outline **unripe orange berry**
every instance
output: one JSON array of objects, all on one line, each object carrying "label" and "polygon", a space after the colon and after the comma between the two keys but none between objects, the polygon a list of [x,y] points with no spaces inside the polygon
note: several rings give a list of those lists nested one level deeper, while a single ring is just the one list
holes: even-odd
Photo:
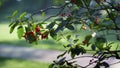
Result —
[{"label": "unripe orange berry", "polygon": [[84,25],[83,24],[82,29],[86,30],[88,28]]}]

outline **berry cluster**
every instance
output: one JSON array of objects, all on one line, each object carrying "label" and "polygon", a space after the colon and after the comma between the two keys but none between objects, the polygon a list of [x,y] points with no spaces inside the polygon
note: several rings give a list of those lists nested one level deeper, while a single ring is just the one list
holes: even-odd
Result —
[{"label": "berry cluster", "polygon": [[41,27],[40,29],[39,25],[36,25],[35,29],[31,31],[26,31],[26,32],[23,36],[25,39],[31,43],[32,43],[40,39],[47,39],[48,38],[48,34],[50,33],[46,32],[42,33],[41,31]]}]

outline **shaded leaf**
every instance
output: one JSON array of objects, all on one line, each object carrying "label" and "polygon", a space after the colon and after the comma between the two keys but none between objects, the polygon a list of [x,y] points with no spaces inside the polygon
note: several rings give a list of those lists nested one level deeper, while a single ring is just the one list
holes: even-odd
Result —
[{"label": "shaded leaf", "polygon": [[106,62],[102,62],[102,65],[106,67],[104,68],[109,67],[111,66]]},{"label": "shaded leaf", "polygon": [[50,31],[50,36],[54,39],[56,40],[57,39],[57,35],[53,29]]},{"label": "shaded leaf", "polygon": [[58,27],[55,29],[55,33],[56,33],[61,30],[63,30],[66,25],[69,21],[67,20],[62,20]]},{"label": "shaded leaf", "polygon": [[91,35],[87,35],[85,38],[86,41],[88,41],[93,37]]},{"label": "shaded leaf", "polygon": [[67,58],[65,57],[62,58],[56,63],[60,65],[64,64],[65,59]]},{"label": "shaded leaf", "polygon": [[91,49],[94,50],[96,50],[96,46],[93,44],[92,46],[91,44]]},{"label": "shaded leaf", "polygon": [[68,35],[66,37],[68,41],[71,37],[71,35]]},{"label": "shaded leaf", "polygon": [[73,53],[71,53],[71,58],[74,58],[75,56],[75,54]]},{"label": "shaded leaf", "polygon": [[80,40],[78,39],[73,40],[74,43],[76,43]]},{"label": "shaded leaf", "polygon": [[68,44],[67,47],[70,47],[74,44]]},{"label": "shaded leaf", "polygon": [[50,23],[47,27],[47,28],[51,30],[54,26],[55,24],[55,22]]},{"label": "shaded leaf", "polygon": [[73,25],[67,25],[66,28],[68,28],[70,30],[74,30],[74,29]]}]

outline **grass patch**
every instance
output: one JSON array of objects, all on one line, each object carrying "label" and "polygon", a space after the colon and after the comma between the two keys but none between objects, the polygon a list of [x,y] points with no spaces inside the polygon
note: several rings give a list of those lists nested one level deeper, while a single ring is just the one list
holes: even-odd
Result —
[{"label": "grass patch", "polygon": [[16,59],[8,58],[0,57],[0,68],[48,68],[49,64],[47,63],[43,63],[32,61],[26,60]]},{"label": "grass patch", "polygon": [[[1,29],[0,38],[0,44],[5,44],[17,46],[32,47],[34,48],[47,49],[62,50],[64,50],[64,47],[62,45],[68,42],[62,41],[64,42],[57,42],[54,40],[50,38],[51,39],[45,40],[40,40],[38,41],[38,45],[34,44],[29,44],[29,43],[24,40],[26,39],[18,39],[16,32],[16,30],[11,34],[9,33],[9,29],[8,25],[10,24],[6,23],[4,23],[4,22],[0,24],[0,31]],[[118,43],[119,45],[120,43],[119,41],[115,41],[115,36],[108,36],[110,43],[112,41],[116,43],[114,44],[113,45],[112,49],[116,49]],[[79,33],[81,37],[80,41],[81,39],[81,41],[85,39],[83,38],[86,34],[86,31],[82,31],[84,32]],[[92,48],[88,47],[86,48],[89,50]],[[120,49],[120,47],[117,48]],[[73,34],[74,36],[74,33]]]}]

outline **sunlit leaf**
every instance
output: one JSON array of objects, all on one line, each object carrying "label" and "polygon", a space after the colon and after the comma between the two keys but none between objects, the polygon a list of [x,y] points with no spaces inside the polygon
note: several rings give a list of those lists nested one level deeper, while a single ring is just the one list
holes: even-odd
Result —
[{"label": "sunlit leaf", "polygon": [[23,12],[20,16],[20,20],[21,20],[26,16],[26,12]]},{"label": "sunlit leaf", "polygon": [[10,33],[12,33],[17,25],[19,24],[17,22],[13,24],[10,28]]},{"label": "sunlit leaf", "polygon": [[14,17],[18,14],[18,10],[15,10],[12,15],[12,17]]},{"label": "sunlit leaf", "polygon": [[17,34],[19,39],[21,39],[24,33],[24,29],[23,26],[19,26],[17,29]]},{"label": "sunlit leaf", "polygon": [[41,16],[42,15],[43,18],[45,16],[45,12],[42,12]]}]

